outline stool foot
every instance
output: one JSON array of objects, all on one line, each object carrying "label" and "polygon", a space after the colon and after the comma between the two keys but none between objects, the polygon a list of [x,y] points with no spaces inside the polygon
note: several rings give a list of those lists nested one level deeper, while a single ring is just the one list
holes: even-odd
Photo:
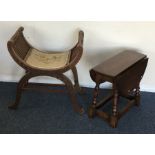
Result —
[{"label": "stool foot", "polygon": [[10,109],[16,110],[18,107],[19,106],[15,103],[13,104],[11,104],[7,107]]}]

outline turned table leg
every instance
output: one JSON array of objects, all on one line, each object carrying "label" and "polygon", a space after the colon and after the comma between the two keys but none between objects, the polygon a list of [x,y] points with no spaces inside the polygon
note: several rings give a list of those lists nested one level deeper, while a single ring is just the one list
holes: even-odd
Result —
[{"label": "turned table leg", "polygon": [[95,115],[96,108],[98,93],[99,95],[99,85],[101,84],[97,83],[96,84],[96,85],[94,89],[93,97],[93,101],[91,105],[88,110],[88,114],[89,118],[93,118]]},{"label": "turned table leg", "polygon": [[139,106],[140,104],[140,89],[139,85],[136,89],[135,96],[135,102],[136,106]]},{"label": "turned table leg", "polygon": [[113,97],[114,95],[113,101],[112,110],[112,114],[110,118],[110,124],[114,129],[117,125],[118,117],[118,102],[119,96],[117,88],[116,88],[114,84],[113,89]]}]

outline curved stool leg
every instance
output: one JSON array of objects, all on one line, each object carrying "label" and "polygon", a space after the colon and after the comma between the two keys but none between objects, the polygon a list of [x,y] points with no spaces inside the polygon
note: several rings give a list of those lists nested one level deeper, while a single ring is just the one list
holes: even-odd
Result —
[{"label": "curved stool leg", "polygon": [[[71,99],[71,101],[74,111],[79,113],[82,114],[84,113],[84,110],[82,106],[78,104],[77,99],[76,92],[74,87],[70,79],[64,75],[62,74],[58,74],[60,75],[55,75],[54,78],[55,77],[64,82],[66,85],[68,89],[69,94]],[[51,74],[52,78],[53,76],[53,74],[52,76]]]},{"label": "curved stool leg", "polygon": [[74,83],[75,85],[74,86],[77,92],[81,93],[82,95],[84,92],[80,86],[79,84],[78,75],[77,71],[76,66],[71,69],[73,74],[74,79]]},{"label": "curved stool leg", "polygon": [[18,107],[20,99],[22,94],[22,90],[25,85],[26,85],[28,81],[31,77],[32,76],[28,73],[26,73],[21,79],[18,84],[17,86],[16,97],[16,98],[14,103],[8,106],[8,108],[12,109],[16,109]]}]

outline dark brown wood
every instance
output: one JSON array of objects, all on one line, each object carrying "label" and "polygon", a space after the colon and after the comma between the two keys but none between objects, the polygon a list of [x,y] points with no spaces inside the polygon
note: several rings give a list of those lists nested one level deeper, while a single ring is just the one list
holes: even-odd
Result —
[{"label": "dark brown wood", "polygon": [[[48,76],[56,78],[61,81],[63,82],[67,89],[70,96],[72,105],[74,110],[75,111],[81,114],[84,112],[82,106],[78,103],[76,95],[76,92],[81,90],[78,79],[78,75],[76,67],[76,65],[79,61],[83,53],[83,41],[84,35],[83,31],[79,31],[78,41],[74,47],[70,49],[71,53],[71,55],[69,63],[63,67],[56,69],[46,69],[34,67],[29,65],[25,60],[26,55],[27,55],[30,48],[34,48],[28,43],[23,34],[24,27],[20,27],[15,33],[12,37],[7,43],[8,49],[12,57],[18,65],[20,65],[24,70],[25,68],[25,74],[21,79],[18,84],[17,88],[16,99],[14,103],[9,106],[9,108],[14,109],[16,109],[20,101],[21,96],[22,94],[22,90],[29,89],[29,80],[34,77],[41,76]],[[75,84],[73,85],[70,79],[66,76],[63,74],[70,69],[73,73],[74,81]],[[35,86],[33,84],[33,90]]]},{"label": "dark brown wood", "polygon": [[113,95],[109,94],[111,95],[109,95],[97,102],[96,106],[94,107],[97,108],[101,108],[99,107],[103,106],[109,101],[113,98]]},{"label": "dark brown wood", "polygon": [[140,88],[138,86],[136,89],[135,95],[136,105],[139,106],[140,104]]},{"label": "dark brown wood", "polygon": [[118,113],[118,119],[119,119],[127,112],[128,112],[131,107],[135,104],[135,100],[134,99],[129,101],[128,102],[126,106],[125,108],[124,106],[124,109]]},{"label": "dark brown wood", "polygon": [[98,110],[97,112],[96,110],[96,114],[103,119],[108,122],[110,121],[110,115],[107,113],[103,111]]},{"label": "dark brown wood", "polygon": [[[114,128],[117,126],[118,120],[118,119],[126,113],[133,105],[137,105],[137,107],[140,103],[140,82],[142,78],[146,68],[148,60],[147,56],[145,55],[132,50],[127,50],[123,52],[122,52],[98,65],[90,70],[90,75],[92,79],[96,84],[96,86],[94,90],[94,94],[93,101],[88,110],[88,116],[91,118],[95,116],[96,115],[104,119]],[[106,82],[106,81],[111,82],[113,85],[113,95],[109,96],[102,100],[97,102],[98,90],[98,84]],[[112,114],[110,115],[107,113],[100,110],[99,109],[101,106],[105,104],[103,101],[107,102],[108,100],[113,99],[112,106]],[[120,112],[118,111],[119,99],[120,96],[125,97],[128,101],[128,103],[126,107]]]},{"label": "dark brown wood", "polygon": [[122,52],[111,58],[98,65],[94,68],[95,71],[107,76],[107,75],[111,77],[115,77],[120,74],[127,69],[133,65],[140,60],[146,57],[145,55],[137,52],[135,51],[127,50],[123,52]]},{"label": "dark brown wood", "polygon": [[99,91],[99,83],[97,83],[95,87],[94,92],[93,103],[92,101],[94,107],[95,105],[96,107],[97,102],[97,99]]},{"label": "dark brown wood", "polygon": [[96,83],[96,85],[94,91],[92,104],[89,108],[88,113],[89,118],[90,118],[94,117],[95,113],[95,109],[97,104],[97,98],[99,91],[99,87],[100,83]]},{"label": "dark brown wood", "polygon": [[112,111],[112,115],[110,119],[110,123],[112,127],[116,127],[118,119],[117,117],[118,115],[118,102],[119,96],[116,84],[114,82],[113,87],[113,98]]}]

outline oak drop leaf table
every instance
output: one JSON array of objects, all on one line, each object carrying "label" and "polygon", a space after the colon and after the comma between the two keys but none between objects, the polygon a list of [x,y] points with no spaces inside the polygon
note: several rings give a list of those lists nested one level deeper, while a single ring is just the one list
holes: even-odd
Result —
[{"label": "oak drop leaf table", "polygon": [[[92,79],[96,84],[95,88],[94,89],[93,100],[88,110],[88,115],[91,119],[92,118],[96,115],[106,120],[114,129],[117,125],[118,121],[122,115],[126,113],[129,109],[131,107],[134,105],[139,105],[140,103],[140,82],[142,78],[146,68],[148,60],[147,56],[136,51],[132,50],[125,50],[100,64],[90,70],[90,75]],[[108,96],[99,101],[97,101],[97,100],[99,93],[99,88],[100,84],[106,82],[106,81],[112,83],[112,93]],[[118,108],[119,102],[119,97],[124,97],[128,101],[126,106],[123,109],[119,110]],[[101,110],[101,107],[105,105],[107,103],[111,103],[110,100],[112,100],[112,110],[111,114]]]}]

